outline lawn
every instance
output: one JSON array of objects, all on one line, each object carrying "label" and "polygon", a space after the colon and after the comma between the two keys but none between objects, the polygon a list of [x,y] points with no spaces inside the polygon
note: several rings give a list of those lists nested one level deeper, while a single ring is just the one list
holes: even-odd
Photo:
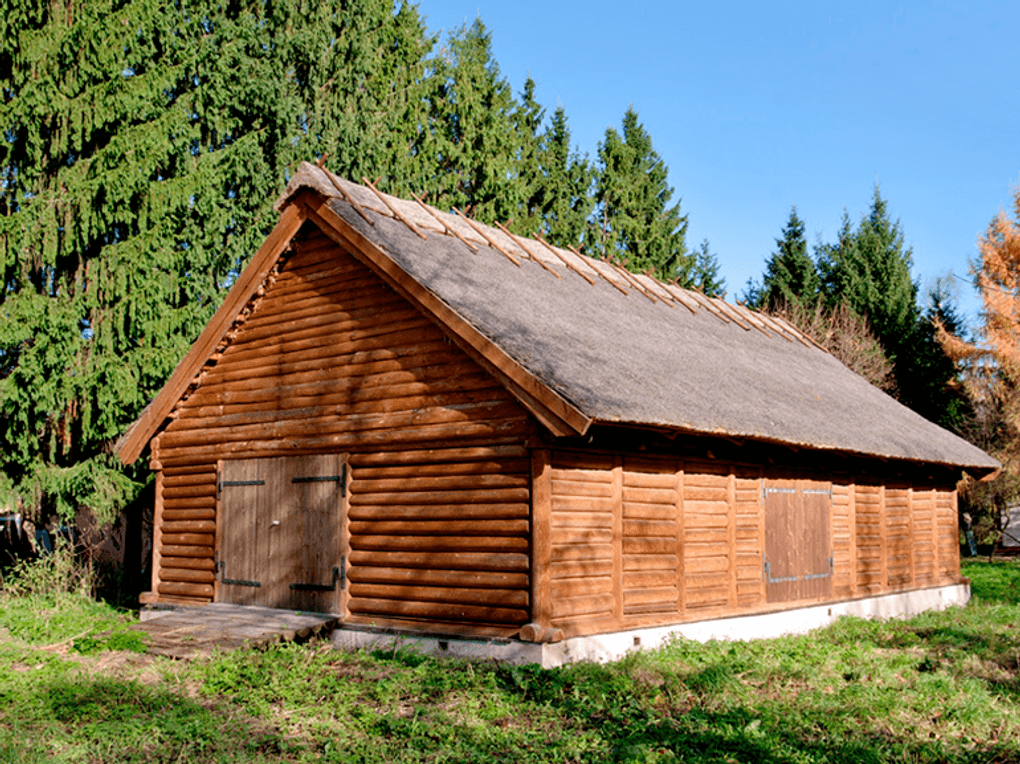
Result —
[{"label": "lawn", "polygon": [[0,761],[36,762],[744,762],[1020,762],[1020,563],[966,562],[963,573],[972,578],[974,598],[970,606],[884,624],[848,618],[810,635],[744,643],[681,641],[607,665],[577,665],[554,670],[424,658],[409,652],[342,653],[317,642],[238,652],[190,662],[173,662],[134,652],[139,646],[116,631],[131,617],[77,595],[0,596]]}]

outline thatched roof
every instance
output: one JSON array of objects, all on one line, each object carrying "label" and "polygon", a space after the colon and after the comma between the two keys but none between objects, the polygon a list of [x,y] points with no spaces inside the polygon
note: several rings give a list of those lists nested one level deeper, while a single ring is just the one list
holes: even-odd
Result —
[{"label": "thatched roof", "polygon": [[[484,346],[497,371],[512,367],[505,380],[542,422],[564,422],[561,432],[581,433],[592,423],[614,423],[782,443],[794,446],[968,468],[982,473],[998,468],[998,463],[976,447],[911,411],[851,371],[783,321],[642,276],[635,276],[602,262],[531,239],[525,240],[413,201],[400,200],[342,179],[304,162],[275,206],[286,215],[297,209],[363,258],[404,294],[418,294],[417,302],[472,346]],[[129,458],[142,438],[150,438],[201,365],[198,354],[179,368],[150,413],[125,436],[136,444],[120,451]],[[283,248],[278,241],[258,264],[254,282]],[[229,316],[223,315],[214,334],[224,334]],[[286,225],[290,236],[297,228],[292,219]],[[215,346],[216,336],[209,336],[204,345]],[[243,295],[226,301],[236,307]]]},{"label": "thatched roof", "polygon": [[[969,443],[914,413],[802,337],[792,326],[727,303],[641,277],[628,277],[600,261],[559,249],[555,254],[542,242],[511,237],[497,229],[470,225],[458,215],[426,210],[419,204],[376,195],[371,189],[336,178],[306,163],[291,181],[278,207],[306,187],[328,198],[332,210],[386,252],[409,275],[556,392],[596,422],[626,423],[781,442],[806,447],[961,466],[996,468],[997,462]],[[356,202],[375,225],[369,225],[343,196]],[[426,236],[426,241],[394,215],[395,211]],[[451,232],[455,232],[479,249],[475,253]],[[496,251],[475,227],[506,252]],[[568,263],[589,276],[594,284],[569,267]]]}]

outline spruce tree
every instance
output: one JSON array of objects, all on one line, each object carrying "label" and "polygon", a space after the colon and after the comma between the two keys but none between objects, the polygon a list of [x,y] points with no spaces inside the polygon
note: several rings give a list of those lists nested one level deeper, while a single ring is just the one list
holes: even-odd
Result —
[{"label": "spruce tree", "polygon": [[821,282],[815,263],[808,254],[804,222],[800,219],[794,205],[782,233],[782,237],[776,240],[776,250],[768,260],[762,284],[751,306],[772,310],[788,305],[808,305],[818,301]]},{"label": "spruce tree", "polygon": [[592,195],[593,172],[587,157],[580,155],[570,147],[571,135],[565,110],[561,105],[555,111],[549,127],[542,139],[540,161],[544,182],[541,201],[539,206],[544,222],[543,230],[550,242],[561,247],[580,246],[587,226],[587,221],[594,207]]},{"label": "spruce tree", "polygon": [[899,222],[890,221],[887,204],[876,185],[869,213],[860,220],[856,229],[852,228],[849,217],[845,212],[836,244],[821,246],[819,254],[819,267],[824,295],[830,304],[846,302],[849,307],[868,321],[876,337],[894,360],[912,333],[919,316],[916,301],[917,288],[911,277],[912,255],[910,248],[904,248],[904,236]]},{"label": "spruce tree", "polygon": [[67,519],[82,505],[106,516],[135,492],[144,471],[126,473],[116,465],[109,446],[156,393],[218,305],[225,289],[275,221],[270,206],[298,161],[329,151],[331,166],[346,175],[383,173],[407,177],[423,120],[413,118],[425,101],[419,88],[431,46],[414,4],[374,0],[341,4],[189,2],[186,6],[146,0],[71,0],[65,3],[7,2],[0,10],[0,85],[2,92],[0,259],[4,286],[0,296],[0,502],[32,514],[56,512]]},{"label": "spruce tree", "polygon": [[523,116],[511,90],[491,52],[492,36],[479,18],[469,27],[460,29],[450,37],[445,54],[436,59],[434,76],[436,84],[431,99],[430,133],[435,138],[430,147],[437,167],[435,175],[428,183],[429,201],[443,208],[455,207],[486,223],[505,222],[516,216],[524,206],[526,194],[518,175],[521,144],[516,122]]},{"label": "spruce tree", "polygon": [[637,272],[649,272],[666,280],[673,280],[681,275],[687,253],[685,241],[688,217],[680,214],[680,204],[670,205],[674,189],[668,185],[668,168],[653,146],[651,137],[640,122],[634,108],[628,108],[622,120],[622,134],[612,127],[607,129],[604,140],[598,147],[599,164],[596,183],[596,211],[588,254],[598,254],[606,259],[622,261],[628,269]]}]

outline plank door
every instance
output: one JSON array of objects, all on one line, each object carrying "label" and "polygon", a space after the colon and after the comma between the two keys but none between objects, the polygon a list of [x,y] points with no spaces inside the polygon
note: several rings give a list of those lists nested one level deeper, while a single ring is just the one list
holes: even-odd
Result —
[{"label": "plank door", "polygon": [[220,520],[218,601],[321,612],[343,613],[346,551],[343,547],[343,523],[345,518],[346,462],[341,454],[224,461],[220,463],[219,514]]},{"label": "plank door", "polygon": [[800,480],[762,480],[762,500],[765,511],[765,553],[763,563],[763,576],[766,586],[766,602],[773,603],[810,599],[819,601],[832,595],[831,484],[814,481]]}]

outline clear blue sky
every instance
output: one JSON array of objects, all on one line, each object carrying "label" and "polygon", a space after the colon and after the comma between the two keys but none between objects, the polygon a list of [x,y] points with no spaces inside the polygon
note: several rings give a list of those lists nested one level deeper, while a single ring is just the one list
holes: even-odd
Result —
[{"label": "clear blue sky", "polygon": [[[855,222],[867,210],[876,181],[913,250],[915,279],[923,285],[946,270],[968,277],[968,260],[976,255],[975,241],[999,208],[1011,209],[1012,190],[1020,180],[1020,98],[1017,94],[1020,2],[782,2],[566,2],[523,0],[421,0],[419,8],[432,32],[449,31],[480,16],[493,34],[494,56],[516,93],[529,74],[537,82],[537,98],[549,110],[564,105],[577,147],[593,156],[608,126],[618,126],[628,105],[633,105],[670,170],[670,182],[689,220],[688,246],[707,238],[719,259],[731,300],[742,292],[748,277],[758,278],[794,203],[806,223],[809,243],[834,241],[845,208]],[[962,283],[961,301],[969,319],[975,321],[980,302],[969,283]]]}]

